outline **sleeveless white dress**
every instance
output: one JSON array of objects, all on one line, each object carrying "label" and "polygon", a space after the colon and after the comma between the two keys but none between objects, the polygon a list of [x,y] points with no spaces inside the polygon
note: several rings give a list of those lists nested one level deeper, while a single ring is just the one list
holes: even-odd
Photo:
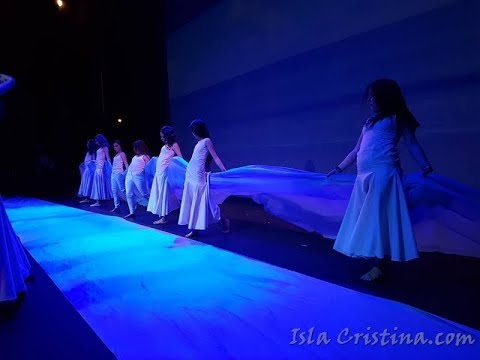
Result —
[{"label": "sleeveless white dress", "polygon": [[78,196],[84,197],[88,197],[91,195],[93,183],[93,180],[95,172],[95,155],[89,154],[87,151],[84,161],[80,166],[81,180],[78,193]]},{"label": "sleeveless white dress", "polygon": [[389,117],[379,121],[371,127],[365,126],[363,130],[363,137],[357,159],[357,175],[351,197],[342,223],[334,245],[334,249],[348,256],[372,258],[383,258],[389,255],[393,261],[407,261],[418,257],[418,251],[406,198],[403,174],[401,167],[398,146],[400,137],[396,129],[396,121],[394,117]]},{"label": "sleeveless white dress", "polygon": [[156,170],[151,189],[150,196],[147,208],[147,211],[151,212],[160,216],[165,216],[169,213],[179,208],[180,203],[173,192],[169,189],[168,182],[168,168],[170,161],[175,155],[175,151],[165,145],[162,148],[156,163]]},{"label": "sleeveless white dress", "polygon": [[0,302],[7,301],[12,301],[16,299],[19,294],[26,291],[25,279],[29,276],[31,267],[23,247],[12,226],[7,216],[1,197],[0,198]]},{"label": "sleeveless white dress", "polygon": [[105,151],[108,151],[108,148],[101,148],[97,150],[95,164],[96,168],[94,176],[92,189],[90,199],[97,200],[107,200],[112,199],[111,180],[111,171],[112,167],[110,163],[106,160],[106,156]]},{"label": "sleeveless white dress", "polygon": [[194,230],[205,230],[208,226],[211,223],[220,221],[221,217],[220,209],[216,203],[210,198],[209,191],[209,175],[211,174],[206,172],[205,167],[209,151],[206,145],[206,139],[202,139],[197,144],[194,149],[191,159],[187,166],[179,218],[179,225],[188,225],[188,228]]}]

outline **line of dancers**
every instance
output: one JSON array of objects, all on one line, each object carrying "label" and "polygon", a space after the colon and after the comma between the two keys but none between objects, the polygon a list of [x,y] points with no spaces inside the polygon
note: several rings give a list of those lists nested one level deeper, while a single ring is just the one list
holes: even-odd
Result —
[{"label": "line of dancers", "polygon": [[190,231],[185,237],[190,238],[197,238],[200,230],[206,230],[209,224],[216,222],[221,222],[223,226],[223,232],[229,232],[230,221],[222,216],[219,206],[212,201],[209,195],[209,180],[210,168],[212,159],[222,171],[227,171],[216,152],[207,127],[204,121],[197,119],[190,124],[192,134],[198,141],[187,169],[182,199],[180,203],[168,186],[168,169],[171,159],[176,156],[183,157],[173,128],[168,126],[163,127],[160,132],[161,139],[164,144],[157,159],[155,175],[150,190],[145,171],[150,159],[146,144],[141,140],[136,141],[133,145],[135,155],[129,163],[119,140],[114,141],[115,155],[111,166],[108,140],[100,134],[88,141],[84,163],[80,166],[81,180],[78,195],[84,198],[79,202],[84,203],[94,200],[90,207],[101,206],[101,201],[114,199],[114,207],[111,212],[119,211],[120,202],[122,198],[127,201],[129,212],[124,218],[130,218],[135,216],[135,212],[138,204],[146,205],[148,211],[158,215],[159,219],[153,223],[157,225],[166,223],[168,214],[180,207],[179,225],[187,225]]},{"label": "line of dancers", "polygon": [[[433,169],[414,135],[419,124],[408,108],[401,90],[395,81],[388,79],[378,79],[366,88],[366,101],[372,113],[364,125],[357,144],[344,160],[326,176],[331,176],[340,173],[356,162],[358,171],[350,201],[333,249],[348,256],[365,258],[372,261],[371,270],[362,276],[363,280],[372,281],[382,277],[384,270],[384,263],[387,258],[396,261],[407,261],[418,257],[419,255],[407,205],[405,186],[398,148],[399,141],[403,139],[426,177]],[[119,208],[119,196],[127,199],[129,210],[127,218],[134,216],[136,204],[147,198],[147,210],[160,216],[155,224],[166,224],[168,213],[180,207],[179,225],[188,225],[190,232],[185,236],[196,239],[200,230],[205,230],[210,223],[222,221],[224,232],[229,232],[229,221],[223,217],[218,205],[211,199],[209,179],[211,162],[214,161],[221,171],[227,171],[215,149],[205,122],[198,119],[190,123],[190,128],[197,141],[192,157],[187,165],[181,202],[170,192],[167,179],[170,160],[175,156],[182,157],[182,153],[176,139],[174,129],[169,126],[162,128],[160,135],[164,144],[158,157],[153,185],[149,193],[144,170],[150,160],[145,143],[137,140],[134,145],[135,155],[129,165],[119,140],[114,143],[115,154],[111,176],[108,166],[110,160],[107,140],[100,134],[95,139],[97,148],[89,141],[84,167],[91,170],[82,172],[79,194],[96,202],[90,206],[99,206],[99,201],[114,198],[114,212]]]}]

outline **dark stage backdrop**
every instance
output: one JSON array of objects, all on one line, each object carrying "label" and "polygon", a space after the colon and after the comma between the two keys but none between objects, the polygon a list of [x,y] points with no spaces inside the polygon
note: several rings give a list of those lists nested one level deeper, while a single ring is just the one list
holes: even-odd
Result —
[{"label": "dark stage backdrop", "polygon": [[[339,162],[355,144],[366,116],[361,104],[363,90],[369,82],[379,77],[395,78],[402,87],[412,110],[422,125],[418,135],[437,171],[480,188],[480,159],[477,155],[480,136],[480,23],[480,2],[475,0],[346,0],[330,1],[304,0],[270,0],[258,1],[224,0],[208,4],[206,9],[169,33],[167,44],[171,119],[180,135],[181,145],[186,153],[191,153],[194,142],[187,128],[189,122],[197,116],[206,120],[224,163],[229,167],[251,164],[273,164],[320,172],[326,172]],[[417,170],[407,154],[403,163],[407,171]]]},{"label": "dark stage backdrop", "polygon": [[[86,140],[101,132],[112,142],[118,138],[126,144],[128,157],[132,156],[132,142],[138,139],[145,139],[153,154],[157,154],[160,148],[159,128],[168,121],[168,90],[165,41],[166,31],[163,1],[134,2],[126,0],[64,0],[65,7],[59,10],[55,0],[1,0],[0,5],[0,71],[16,78],[16,88],[2,100],[4,107],[0,121],[0,147],[2,158],[0,193],[10,192],[40,195],[73,194],[78,190],[79,176],[78,165],[84,160]],[[120,125],[117,121],[118,117],[124,120]]]}]

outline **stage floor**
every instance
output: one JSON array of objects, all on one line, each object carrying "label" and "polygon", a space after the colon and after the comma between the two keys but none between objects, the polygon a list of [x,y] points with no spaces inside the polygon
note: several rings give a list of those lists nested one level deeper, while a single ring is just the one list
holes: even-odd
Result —
[{"label": "stage floor", "polygon": [[[465,359],[476,358],[480,352],[480,332],[406,305],[364,294],[207,245],[121,219],[34,199],[9,199],[4,202],[12,224],[28,250],[91,327],[119,359],[284,359],[288,358],[331,359],[444,358],[448,357]],[[384,330],[401,341],[401,334],[409,334],[412,339],[425,340],[425,344],[395,344],[391,336],[381,337]],[[311,339],[331,340],[328,344],[302,344],[302,331],[307,339],[312,328]],[[458,346],[457,340],[466,340],[467,344]]]}]

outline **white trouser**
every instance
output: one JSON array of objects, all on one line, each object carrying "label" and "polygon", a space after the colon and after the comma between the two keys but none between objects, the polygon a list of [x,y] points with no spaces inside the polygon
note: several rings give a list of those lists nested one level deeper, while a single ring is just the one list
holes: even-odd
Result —
[{"label": "white trouser", "polygon": [[117,208],[120,206],[120,202],[119,193],[121,193],[124,200],[126,198],[125,179],[125,175],[122,173],[112,173],[111,180],[111,185],[114,201],[114,207]]},{"label": "white trouser", "polygon": [[135,210],[135,205],[136,201],[135,197],[138,196],[147,200],[148,196],[146,185],[145,176],[144,172],[137,174],[132,174],[131,172],[127,172],[125,185],[127,198],[127,203],[131,214],[133,214]]}]

